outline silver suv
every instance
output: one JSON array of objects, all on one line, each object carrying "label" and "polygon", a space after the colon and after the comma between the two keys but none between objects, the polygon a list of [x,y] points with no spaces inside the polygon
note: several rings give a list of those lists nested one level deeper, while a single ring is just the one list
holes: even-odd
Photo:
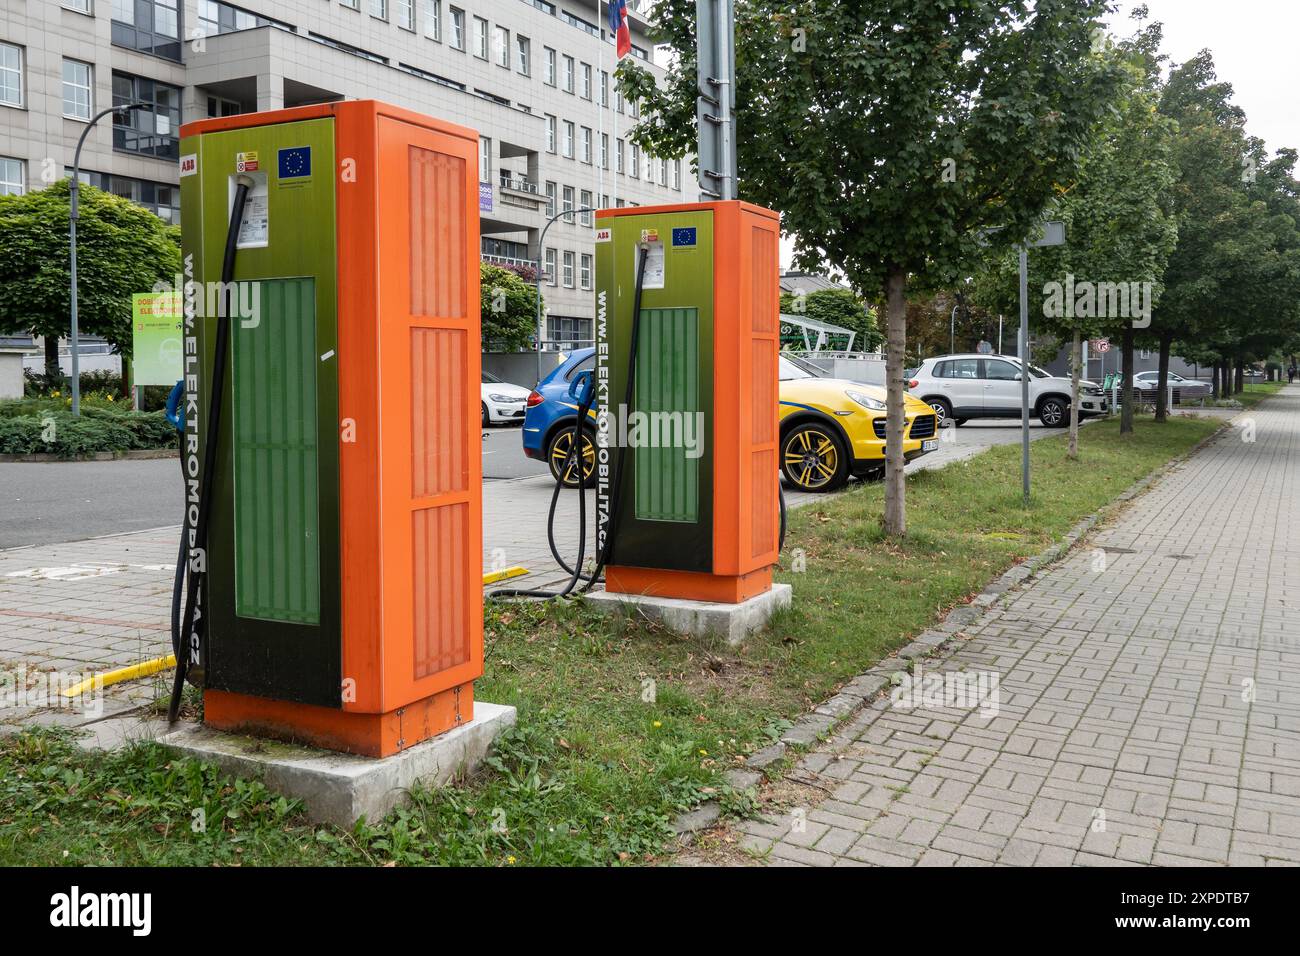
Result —
[{"label": "silver suv", "polygon": [[[927,403],[935,410],[940,426],[959,425],[976,418],[1019,418],[1022,399],[1021,364],[1018,358],[1002,355],[960,354],[925,359],[909,379],[907,385],[909,392]],[[1069,421],[1071,383],[1069,378],[1053,376],[1030,364],[1029,397],[1031,411],[1046,427],[1064,427]],[[1101,388],[1092,381],[1080,381],[1080,417],[1103,415],[1109,410],[1107,400]]]}]

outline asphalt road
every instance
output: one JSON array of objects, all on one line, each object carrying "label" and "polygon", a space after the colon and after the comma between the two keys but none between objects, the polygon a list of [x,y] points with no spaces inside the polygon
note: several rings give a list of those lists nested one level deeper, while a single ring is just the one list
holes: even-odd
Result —
[{"label": "asphalt road", "polygon": [[[177,525],[182,521],[182,491],[177,460],[165,459],[88,462],[0,463],[0,549],[87,539],[102,535]],[[545,464],[523,457],[519,426],[495,426],[482,432],[484,478],[489,481],[509,480],[547,475]],[[908,471],[937,466],[972,455],[990,446],[1020,441],[1019,423],[1009,421],[971,422],[940,443],[939,449],[910,465]],[[1032,439],[1057,432],[1031,423]],[[550,495],[548,480],[539,495]],[[515,488],[511,494],[523,494],[523,488]]]}]

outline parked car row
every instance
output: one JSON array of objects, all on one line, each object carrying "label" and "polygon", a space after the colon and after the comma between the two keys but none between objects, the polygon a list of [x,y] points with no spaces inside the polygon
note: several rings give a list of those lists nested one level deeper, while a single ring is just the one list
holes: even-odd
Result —
[{"label": "parked car row", "polygon": [[[941,427],[958,426],[976,418],[1020,418],[1023,399],[1022,365],[1019,359],[1011,356],[972,354],[933,357],[925,360],[908,376],[908,391],[932,408]],[[1037,366],[1029,364],[1029,405],[1032,413],[1045,427],[1063,427],[1069,424],[1071,397],[1070,378],[1053,376]],[[1080,383],[1080,417],[1106,415],[1109,401],[1099,385],[1088,380]]]},{"label": "parked car row", "polygon": [[[823,493],[841,487],[850,476],[869,477],[883,473],[885,436],[885,391],[880,387],[826,377],[821,370],[793,356],[782,354],[778,361],[779,393],[779,450],[781,474],[793,489]],[[569,462],[569,447],[577,408],[568,391],[575,374],[594,367],[594,349],[575,349],[528,397],[522,440],[526,456],[547,462],[554,476],[570,488],[579,481],[575,464]],[[904,453],[908,461],[938,448],[938,422],[930,406],[908,395],[905,406]],[[583,480],[590,483],[595,463],[595,411],[583,429]]]}]

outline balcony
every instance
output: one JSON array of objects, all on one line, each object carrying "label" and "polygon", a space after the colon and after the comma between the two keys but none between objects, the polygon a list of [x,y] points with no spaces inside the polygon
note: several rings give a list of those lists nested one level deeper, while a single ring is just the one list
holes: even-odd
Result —
[{"label": "balcony", "polygon": [[501,170],[499,174],[499,186],[502,190],[522,194],[529,197],[537,197],[540,192],[538,184],[522,175],[513,173],[507,170]]}]

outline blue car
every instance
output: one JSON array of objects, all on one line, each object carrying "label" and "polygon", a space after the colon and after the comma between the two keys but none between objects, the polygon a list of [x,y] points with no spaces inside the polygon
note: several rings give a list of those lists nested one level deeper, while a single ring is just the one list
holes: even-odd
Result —
[{"label": "blue car", "polygon": [[[576,464],[570,464],[561,475],[568,458],[574,420],[578,407],[568,393],[575,374],[594,368],[594,348],[583,348],[572,351],[563,363],[541,381],[528,397],[522,432],[523,451],[527,457],[547,462],[553,476],[569,488],[576,487],[578,481]],[[595,411],[589,413],[589,425],[583,429],[582,458],[585,483],[590,487],[595,463],[594,427]]]}]

